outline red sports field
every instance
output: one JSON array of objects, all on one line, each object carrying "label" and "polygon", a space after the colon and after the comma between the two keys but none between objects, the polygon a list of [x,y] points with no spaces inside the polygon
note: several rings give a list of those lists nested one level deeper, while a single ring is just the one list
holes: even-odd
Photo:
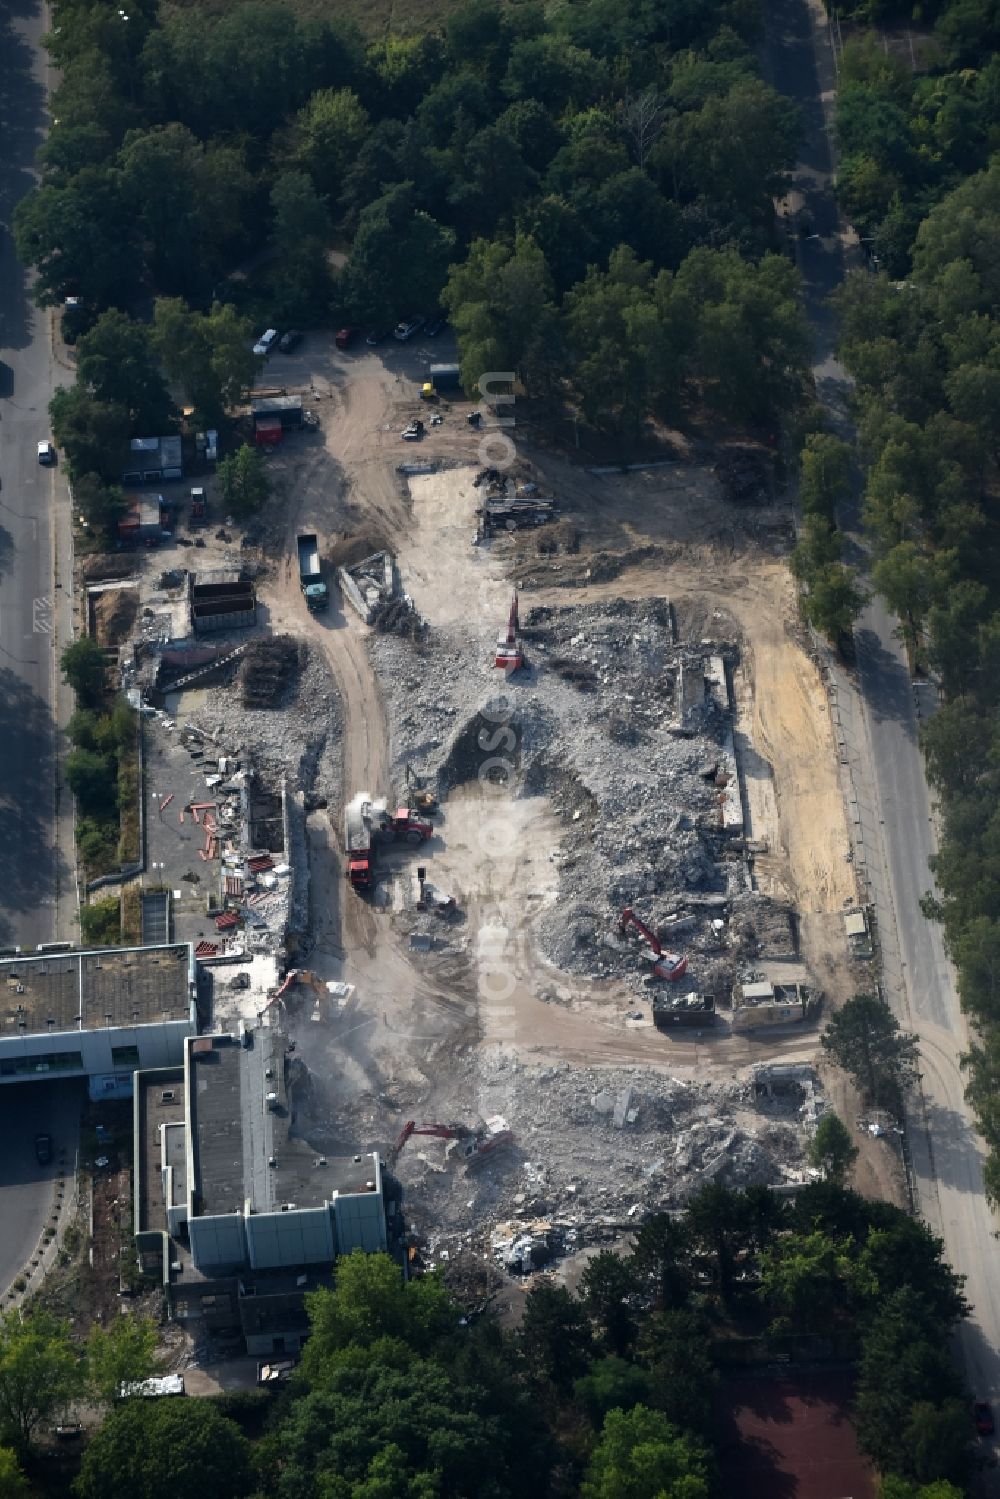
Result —
[{"label": "red sports field", "polygon": [[871,1467],[858,1451],[849,1416],[851,1381],[846,1375],[817,1371],[776,1378],[743,1374],[726,1381],[722,1392],[729,1413],[720,1446],[725,1493],[739,1499],[875,1499],[876,1490]]}]

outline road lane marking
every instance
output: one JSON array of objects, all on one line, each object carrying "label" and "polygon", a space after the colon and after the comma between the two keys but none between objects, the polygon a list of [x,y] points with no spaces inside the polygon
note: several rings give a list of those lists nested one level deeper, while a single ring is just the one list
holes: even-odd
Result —
[{"label": "road lane marking", "polygon": [[32,604],[32,629],[33,633],[53,634],[53,601],[50,595],[33,599]]}]

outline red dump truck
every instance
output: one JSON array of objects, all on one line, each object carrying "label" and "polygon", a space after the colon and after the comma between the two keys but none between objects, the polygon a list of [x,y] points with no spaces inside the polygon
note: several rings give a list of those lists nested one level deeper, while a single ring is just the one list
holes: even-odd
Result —
[{"label": "red dump truck", "polygon": [[373,801],[368,793],[363,792],[356,795],[345,809],[345,848],[347,859],[346,875],[355,890],[365,891],[373,888],[377,840],[382,837],[405,841],[415,845],[424,842],[433,835],[433,825],[408,808],[399,808],[394,814],[389,813],[384,802]]}]

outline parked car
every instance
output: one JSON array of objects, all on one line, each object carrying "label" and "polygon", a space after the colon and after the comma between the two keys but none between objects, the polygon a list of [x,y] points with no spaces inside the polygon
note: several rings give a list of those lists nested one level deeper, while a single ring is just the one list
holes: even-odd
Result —
[{"label": "parked car", "polygon": [[269,354],[275,344],[279,339],[279,334],[278,330],[271,328],[265,331],[253,347],[253,353],[258,356],[265,356]]},{"label": "parked car", "polygon": [[55,464],[56,460],[56,451],[50,440],[38,441],[37,448],[37,460],[40,465],[47,466],[51,466]]},{"label": "parked car", "polygon": [[298,330],[290,330],[283,335],[280,340],[278,346],[280,351],[286,354],[293,352],[301,343],[304,335]]},{"label": "parked car", "polygon": [[425,319],[420,316],[414,316],[400,321],[394,330],[394,337],[397,341],[406,342],[424,326]]},{"label": "parked car", "polygon": [[366,345],[371,346],[375,346],[384,341],[389,335],[388,331],[375,329],[368,332],[365,338]]},{"label": "parked car", "polygon": [[358,330],[352,326],[345,326],[338,330],[335,336],[335,344],[338,349],[345,350],[352,346],[357,336]]},{"label": "parked car", "polygon": [[445,327],[447,322],[446,317],[442,314],[437,314],[426,325],[424,331],[425,335],[432,338],[438,336]]},{"label": "parked car", "polygon": [[992,1435],[995,1429],[994,1417],[991,1405],[985,1401],[975,1401],[974,1406],[974,1416],[976,1428],[978,1433],[985,1436]]},{"label": "parked car", "polygon": [[47,1165],[52,1160],[52,1137],[46,1133],[38,1133],[35,1138],[35,1152],[37,1161],[41,1165]]}]

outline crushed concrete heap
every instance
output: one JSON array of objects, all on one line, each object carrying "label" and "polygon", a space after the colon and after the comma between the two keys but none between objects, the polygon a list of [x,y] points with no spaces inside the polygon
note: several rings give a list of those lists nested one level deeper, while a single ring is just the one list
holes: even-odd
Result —
[{"label": "crushed concrete heap", "polygon": [[[183,722],[191,723],[244,764],[259,767],[269,781],[276,782],[284,775],[292,791],[301,790],[311,805],[338,804],[341,796],[341,748],[343,716],[337,687],[319,650],[301,641],[295,647],[297,670],[288,670],[267,706],[244,707],[244,683],[233,668],[230,680],[199,691],[180,694],[178,703],[170,705]],[[265,648],[279,642],[260,642]]]},{"label": "crushed concrete heap", "polygon": [[[450,1141],[413,1137],[404,1148],[394,1168],[405,1189],[408,1219],[432,1262],[445,1262],[468,1248],[514,1274],[541,1267],[547,1259],[596,1243],[610,1242],[654,1212],[679,1207],[711,1180],[736,1188],[760,1183],[780,1187],[811,1179],[806,1155],[814,1126],[825,1105],[816,1077],[808,1068],[780,1069],[776,1084],[747,1068],[724,1085],[685,1079],[634,1068],[584,1070],[567,1065],[528,1065],[502,1051],[454,1065],[449,1097],[452,1107],[470,1122],[478,1115],[511,1128],[514,1144],[474,1170],[465,1168]],[[357,1149],[386,1148],[399,1123],[386,1109],[381,1095],[354,1100],[342,1117],[310,1121],[309,1138],[351,1138]],[[411,1118],[436,1119],[435,1103],[395,1092],[393,1101]],[[549,1250],[524,1262],[524,1239]],[[490,1113],[500,1103],[503,1116]]]},{"label": "crushed concrete heap", "polygon": [[[547,796],[564,824],[563,842],[550,853],[560,872],[560,900],[539,917],[538,934],[546,955],[564,972],[626,979],[639,990],[648,971],[648,948],[636,936],[618,937],[618,917],[630,906],[665,942],[691,953],[689,988],[725,997],[739,965],[768,946],[756,935],[775,908],[764,897],[751,893],[730,808],[739,805],[728,682],[738,652],[731,642],[676,643],[672,608],[665,598],[522,611],[522,633],[528,666],[505,686],[515,744],[513,791]],[[436,778],[440,793],[475,776],[484,759],[480,736],[494,727],[480,712],[502,685],[465,642],[433,631],[429,658],[393,641],[376,641],[372,653],[392,710],[394,756],[415,759],[422,773]]]}]

